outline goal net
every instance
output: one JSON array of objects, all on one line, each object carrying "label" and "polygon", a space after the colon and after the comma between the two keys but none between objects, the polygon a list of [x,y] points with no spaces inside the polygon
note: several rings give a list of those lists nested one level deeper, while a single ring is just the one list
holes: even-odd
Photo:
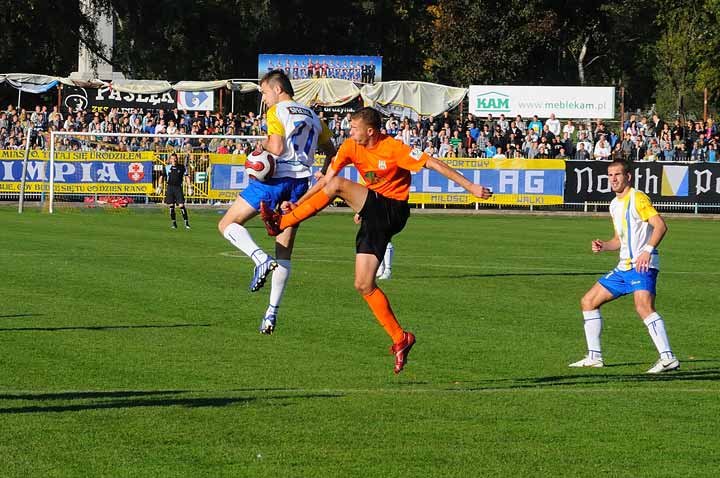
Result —
[{"label": "goal net", "polygon": [[[218,165],[217,172],[222,173],[221,165],[232,165],[236,173],[241,175],[246,156],[264,136],[103,133],[52,131],[49,136],[46,158],[40,157],[28,161],[25,188],[26,194],[42,194],[48,211],[52,213],[58,206],[66,205],[94,207],[100,205],[120,207],[133,203],[163,202],[166,186],[166,169],[170,155],[176,152],[179,164],[184,164],[189,180],[183,186],[187,203],[203,203],[222,198],[222,194],[212,189],[211,180],[213,165]],[[242,183],[242,178],[234,180],[234,184]]]}]

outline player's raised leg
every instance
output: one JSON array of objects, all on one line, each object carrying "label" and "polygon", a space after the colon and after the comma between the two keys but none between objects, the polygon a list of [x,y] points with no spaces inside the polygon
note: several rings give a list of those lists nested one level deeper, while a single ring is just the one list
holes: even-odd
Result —
[{"label": "player's raised leg", "polygon": [[654,302],[655,295],[646,290],[637,290],[633,294],[635,305],[638,316],[642,319],[648,330],[650,336],[659,354],[659,360],[646,372],[653,374],[665,372],[679,369],[680,363],[672,351],[667,334],[663,318],[655,311]]},{"label": "player's raised leg", "polygon": [[356,212],[361,210],[367,196],[368,189],[359,184],[336,176],[331,179],[320,189],[316,191],[295,208],[283,215],[274,210],[266,204],[261,205],[261,215],[269,234],[275,236],[285,229],[294,226],[315,215],[330,204],[333,199],[340,197]]},{"label": "player's raised leg", "polygon": [[252,238],[249,232],[244,226],[246,222],[257,214],[257,210],[250,205],[243,197],[238,197],[219,222],[218,228],[222,235],[237,248],[253,260],[255,266],[253,278],[249,287],[250,291],[254,292],[260,289],[264,284],[269,273],[277,267],[277,262],[262,250]]},{"label": "player's raised leg", "polygon": [[584,329],[587,346],[587,355],[582,359],[576,362],[569,364],[570,367],[591,367],[596,368],[604,366],[601,345],[602,319],[600,308],[604,303],[611,301],[614,297],[611,292],[598,282],[585,294],[581,300],[581,306],[584,323]]}]

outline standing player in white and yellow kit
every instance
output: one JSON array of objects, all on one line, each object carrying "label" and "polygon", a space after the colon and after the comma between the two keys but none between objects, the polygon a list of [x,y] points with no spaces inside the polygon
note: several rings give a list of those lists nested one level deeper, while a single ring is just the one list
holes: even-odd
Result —
[{"label": "standing player in white and yellow kit", "polygon": [[665,222],[652,205],[648,196],[630,186],[631,174],[627,162],[617,160],[608,165],[608,174],[611,190],[617,195],[609,205],[615,233],[610,241],[593,240],[591,246],[593,252],[620,250],[620,260],[616,268],[601,278],[584,296],[581,301],[588,352],[585,358],[569,365],[572,367],[604,367],[600,341],[602,326],[601,305],[624,295],[633,294],[636,310],[646,327],[661,358],[646,372],[654,374],[678,369],[680,365],[670,346],[663,319],[655,310],[656,282],[659,270],[659,257],[657,249],[667,230]]},{"label": "standing player in white and yellow kit", "polygon": [[268,275],[273,270],[269,306],[261,323],[260,332],[264,334],[272,334],[275,328],[279,307],[291,270],[291,255],[297,228],[289,228],[276,237],[276,249],[274,258],[262,250],[251,237],[244,224],[259,213],[261,201],[273,208],[285,201],[297,202],[308,190],[312,166],[315,160],[315,152],[318,147],[331,159],[337,152],[332,144],[330,131],[311,109],[293,100],[294,91],[288,76],[281,70],[274,70],[267,73],[260,82],[263,99],[268,108],[267,115],[268,138],[262,143],[263,148],[275,157],[275,169],[273,177],[264,181],[251,179],[247,187],[238,197],[218,224],[219,230],[227,240],[253,260],[255,264],[254,275],[249,287],[251,292],[258,291],[264,284]]}]

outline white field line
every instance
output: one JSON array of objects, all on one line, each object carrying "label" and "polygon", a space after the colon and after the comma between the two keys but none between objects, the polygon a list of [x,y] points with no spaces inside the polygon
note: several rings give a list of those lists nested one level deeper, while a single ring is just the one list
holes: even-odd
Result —
[{"label": "white field line", "polygon": [[[492,271],[504,271],[508,270],[523,271],[527,273],[539,272],[552,272],[573,274],[582,273],[595,273],[602,274],[600,265],[596,270],[584,271],[568,269],[570,268],[554,267],[513,266],[506,263],[500,264],[490,264],[484,263],[476,267],[465,264],[455,264],[424,262],[421,266],[429,268],[474,270],[478,269],[483,272]],[[346,258],[321,258],[309,256],[305,256],[301,253],[293,256],[294,260],[306,262],[349,264],[354,264],[354,259],[351,254]],[[52,252],[26,252],[0,251],[0,257],[6,256],[21,257],[51,257],[55,259],[62,259]],[[195,259],[208,259],[220,256],[232,258],[246,258],[241,251],[224,251],[216,254],[188,255],[183,257]],[[660,270],[663,275],[671,274],[682,275],[720,275],[720,271],[690,271]],[[403,259],[435,259],[439,256],[425,255],[403,255]],[[113,253],[107,254],[103,253],[103,257],[121,258],[126,257],[136,257],[136,254],[120,253]],[[509,256],[508,259],[540,259],[536,256]],[[317,247],[319,248],[310,248],[296,249],[296,251],[326,250],[327,248]]]}]

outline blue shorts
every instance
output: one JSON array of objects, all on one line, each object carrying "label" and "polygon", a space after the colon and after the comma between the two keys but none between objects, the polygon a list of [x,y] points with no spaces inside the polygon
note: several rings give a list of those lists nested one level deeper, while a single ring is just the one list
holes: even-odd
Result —
[{"label": "blue shorts", "polygon": [[656,284],[659,271],[656,269],[650,269],[646,272],[639,272],[635,269],[624,271],[615,269],[598,280],[598,282],[610,292],[615,298],[641,290],[647,291],[656,296]]},{"label": "blue shorts", "polygon": [[309,188],[309,178],[272,178],[266,181],[261,181],[253,179],[250,180],[247,188],[240,193],[241,197],[252,206],[255,210],[259,210],[261,201],[265,202],[268,206],[274,209],[283,201],[297,202],[305,193]]}]

